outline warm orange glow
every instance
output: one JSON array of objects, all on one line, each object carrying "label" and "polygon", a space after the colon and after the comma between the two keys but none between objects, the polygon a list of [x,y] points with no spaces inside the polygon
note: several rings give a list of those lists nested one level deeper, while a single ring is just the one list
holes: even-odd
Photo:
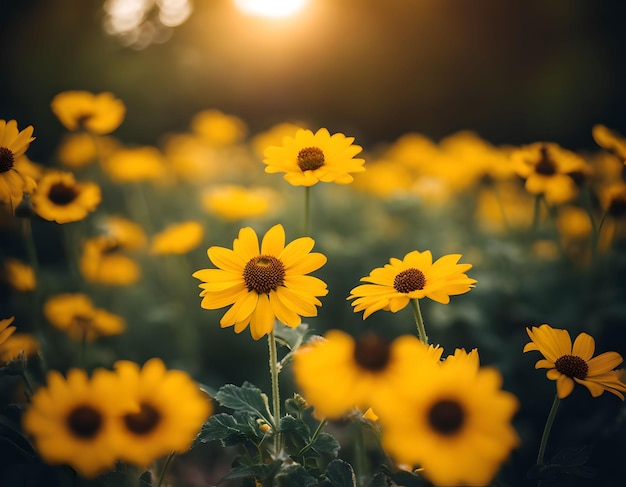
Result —
[{"label": "warm orange glow", "polygon": [[271,18],[283,18],[295,15],[304,9],[310,0],[234,0],[235,5],[243,12],[247,14]]}]

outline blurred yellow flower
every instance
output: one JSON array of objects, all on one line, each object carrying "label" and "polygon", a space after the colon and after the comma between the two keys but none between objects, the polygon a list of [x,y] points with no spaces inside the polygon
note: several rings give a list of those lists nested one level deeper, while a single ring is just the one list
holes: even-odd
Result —
[{"label": "blurred yellow flower", "polygon": [[626,139],[616,132],[601,124],[595,124],[592,129],[592,135],[597,144],[601,147],[605,149],[613,152],[622,159],[622,162],[626,162]]},{"label": "blurred yellow flower", "polygon": [[251,227],[242,228],[233,244],[233,250],[215,246],[209,248],[207,252],[209,259],[219,268],[198,270],[192,275],[201,281],[201,308],[216,309],[232,305],[220,320],[221,328],[233,326],[236,333],[240,333],[249,326],[253,339],[257,340],[273,331],[275,318],[290,327],[297,327],[301,321],[301,316],[317,316],[317,307],[322,303],[316,298],[328,294],[325,282],[307,275],[323,266],[327,259],[322,253],[310,253],[315,241],[309,237],[298,238],[285,246],[285,229],[279,224],[269,229],[263,238],[260,248],[257,235]]},{"label": "blurred yellow flower", "polygon": [[306,128],[305,124],[300,122],[296,123],[283,122],[275,125],[263,132],[257,134],[251,139],[251,144],[256,154],[262,156],[265,149],[271,146],[278,146],[282,144],[285,137],[294,137],[296,133],[299,129]]},{"label": "blurred yellow flower", "polygon": [[161,232],[153,236],[150,248],[150,253],[155,255],[172,254],[185,254],[196,248],[201,243],[204,236],[204,229],[200,223],[193,221],[187,221],[171,225]]},{"label": "blurred yellow flower", "polygon": [[51,109],[63,125],[69,130],[74,131],[82,129],[95,134],[108,134],[117,129],[124,119],[126,110],[124,103],[109,92],[104,92],[96,94],[86,91],[77,90],[61,92],[54,97],[51,103]]},{"label": "blurred yellow flower", "polygon": [[191,126],[192,130],[201,137],[201,139],[210,145],[218,147],[235,144],[243,139],[247,132],[247,128],[244,122],[239,118],[233,115],[228,115],[218,110],[212,109],[199,112],[192,119]]},{"label": "blurred yellow flower", "polygon": [[120,216],[113,215],[108,217],[99,225],[103,235],[114,241],[118,250],[126,250],[128,251],[139,250],[145,247],[147,243],[147,237],[142,227],[138,224],[130,220]]},{"label": "blurred yellow flower", "polygon": [[13,333],[8,339],[0,344],[0,362],[7,362],[17,357],[22,351],[26,357],[31,356],[39,350],[39,343],[35,337],[28,333]]},{"label": "blurred yellow flower", "polygon": [[122,246],[118,240],[105,235],[101,235],[89,239],[84,242],[83,249],[79,262],[79,266],[81,273],[86,280],[92,282],[106,285],[121,286],[131,285],[137,282],[141,277],[142,272],[138,263],[133,259],[125,254],[126,249]]},{"label": "blurred yellow flower", "polygon": [[113,468],[117,457],[118,430],[118,418],[134,405],[119,393],[119,380],[114,373],[101,369],[96,370],[90,379],[83,369],[71,369],[67,374],[66,380],[58,371],[50,371],[47,376],[47,385],[37,390],[25,412],[22,422],[25,431],[33,438],[35,446],[44,461],[51,464],[68,464],[83,476],[94,477]]},{"label": "blurred yellow flower", "polygon": [[626,216],[626,183],[622,181],[600,187],[598,191],[598,196],[602,208],[606,213],[609,216],[616,218],[620,218]]},{"label": "blurred yellow flower", "polygon": [[31,291],[36,288],[36,278],[34,270],[32,267],[15,258],[9,258],[4,263],[4,280],[14,289],[22,292]]},{"label": "blurred yellow flower", "polygon": [[92,182],[77,182],[73,174],[68,172],[50,171],[41,178],[36,189],[31,198],[31,202],[35,213],[44,219],[62,224],[83,220],[90,212],[95,211],[101,201],[101,194],[100,187]]},{"label": "blurred yellow flower", "polygon": [[475,286],[476,280],[467,277],[465,272],[471,268],[472,264],[458,264],[461,254],[451,254],[443,256],[433,263],[431,251],[411,251],[403,259],[391,258],[388,264],[381,268],[376,268],[366,277],[359,279],[372,284],[366,284],[355,287],[347,299],[353,299],[354,312],[364,311],[363,320],[376,311],[381,310],[396,312],[406,307],[411,299],[420,299],[426,297],[443,304],[449,303],[451,295],[457,295],[465,293]]},{"label": "blurred yellow flower", "polygon": [[472,368],[478,370],[480,366],[480,361],[479,357],[478,350],[475,348],[468,352],[464,349],[460,348],[456,348],[454,354],[446,357],[445,362],[463,362],[465,367]]},{"label": "blurred yellow flower", "polygon": [[33,127],[29,126],[21,131],[19,131],[15,120],[0,120],[0,203],[5,203],[9,204],[14,208],[21,202],[24,193],[30,193],[35,189],[36,185],[35,181],[30,177],[20,172],[15,166],[16,161],[24,154],[33,140]]},{"label": "blurred yellow flower", "polygon": [[588,213],[583,209],[579,207],[570,205],[559,208],[557,216],[557,226],[560,236],[566,241],[587,239],[590,236],[593,229]]},{"label": "blurred yellow flower", "polygon": [[196,135],[186,134],[178,134],[168,137],[164,145],[164,156],[170,170],[183,181],[190,183],[203,183],[216,178],[224,174],[225,169],[219,151],[215,148],[209,146]]},{"label": "blurred yellow flower", "polygon": [[118,453],[121,460],[143,467],[149,467],[152,462],[172,452],[183,452],[188,449],[203,424],[212,412],[212,405],[208,396],[204,394],[188,374],[179,370],[167,370],[162,360],[157,357],[146,362],[141,369],[138,364],[127,361],[119,361],[114,364],[120,383],[119,395],[132,399],[139,407],[117,418],[118,426],[121,431],[121,439]]},{"label": "blurred yellow flower", "polygon": [[545,357],[536,362],[535,369],[541,368],[548,369],[546,373],[547,378],[556,381],[557,396],[562,399],[570,395],[576,383],[583,385],[588,389],[593,397],[598,397],[605,391],[611,392],[623,400],[626,386],[621,380],[623,370],[612,370],[624,361],[622,356],[616,352],[605,352],[593,358],[595,347],[595,339],[586,333],[580,333],[575,340],[573,345],[568,331],[563,329],[556,329],[547,324],[543,325],[526,329],[531,341],[525,345],[523,352],[538,351]]},{"label": "blurred yellow flower", "polygon": [[418,367],[407,368],[402,375],[404,384],[394,399],[380,402],[376,409],[382,429],[382,444],[387,453],[399,463],[424,467],[420,473],[436,486],[462,485],[467,486],[487,486],[498,472],[500,467],[520,441],[510,421],[520,404],[513,394],[501,390],[502,378],[497,370],[489,368],[479,368],[470,360],[446,360],[439,364],[425,361]]},{"label": "blurred yellow flower", "polygon": [[103,161],[102,166],[105,173],[110,177],[112,181],[120,183],[129,182],[152,181],[157,180],[163,177],[166,171],[165,161],[163,156],[157,148],[150,146],[141,146],[143,147],[125,148],[121,148],[116,150]]},{"label": "blurred yellow flower", "polygon": [[261,216],[269,212],[270,208],[275,208],[278,201],[278,195],[272,189],[259,187],[249,188],[234,184],[211,186],[202,196],[202,207],[208,212],[212,213],[225,220],[232,221]]},{"label": "blurred yellow flower", "polygon": [[51,297],[45,303],[43,309],[44,317],[55,327],[64,332],[74,340],[91,342],[102,336],[121,334],[125,329],[125,321],[122,317],[96,307],[88,296],[78,293],[67,293]]},{"label": "blurred yellow flower", "polygon": [[42,165],[32,161],[25,154],[15,159],[14,168],[21,174],[25,177],[29,177],[36,182],[42,177],[45,171],[44,167]]},{"label": "blurred yellow flower", "polygon": [[320,182],[333,182],[339,184],[347,184],[353,181],[352,173],[365,171],[364,165],[364,159],[353,159],[362,150],[361,146],[353,145],[354,137],[347,137],[341,133],[337,133],[331,136],[327,129],[321,128],[315,134],[311,130],[299,129],[293,137],[285,136],[282,145],[268,147],[264,152],[265,172],[270,173],[286,172],[284,179],[294,186],[311,186]]},{"label": "blurred yellow flower", "polygon": [[525,180],[525,187],[528,192],[537,195],[543,195],[548,203],[555,204],[560,204],[573,200],[578,194],[578,188],[576,183],[584,179],[590,175],[591,169],[584,159],[575,153],[565,149],[554,143],[537,142],[512,151],[511,158],[517,174]]},{"label": "blurred yellow flower", "polygon": [[404,383],[397,381],[405,368],[418,367],[425,361],[435,363],[439,361],[443,349],[425,345],[416,337],[409,335],[402,336],[390,343],[375,334],[367,334],[355,339],[341,330],[330,330],[321,338],[315,340],[298,349],[294,354],[293,361],[294,378],[309,406],[313,406],[315,415],[319,418],[338,419],[355,408],[364,409],[371,407],[377,411],[377,405],[381,400],[394,395],[396,389],[404,387]]},{"label": "blurred yellow flower", "polygon": [[378,197],[387,198],[408,193],[415,179],[407,167],[396,161],[390,160],[380,159],[368,163],[367,171],[355,175],[354,180],[355,187]]},{"label": "blurred yellow flower", "polygon": [[0,345],[6,342],[16,330],[16,326],[10,326],[14,320],[14,316],[6,319],[0,319]]},{"label": "blurred yellow flower", "polygon": [[93,133],[77,132],[75,133],[69,133],[64,136],[57,150],[57,156],[60,162],[65,166],[74,169],[79,169],[86,166],[99,159],[104,160],[113,152],[117,149],[118,143],[114,138],[105,136],[94,137]]},{"label": "blurred yellow flower", "polygon": [[[506,181],[497,181],[491,186],[481,188],[478,193],[476,209],[476,218],[482,228],[494,232],[506,232],[511,230],[526,229],[532,224],[533,214],[529,210],[533,204],[533,196],[529,193],[516,181]],[[541,212],[545,212],[545,208],[541,208]]]}]

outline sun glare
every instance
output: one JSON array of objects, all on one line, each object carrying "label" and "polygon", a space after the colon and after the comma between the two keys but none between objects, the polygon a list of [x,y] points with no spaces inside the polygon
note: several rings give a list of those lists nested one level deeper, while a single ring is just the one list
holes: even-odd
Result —
[{"label": "sun glare", "polygon": [[310,0],[234,0],[235,5],[243,12],[250,15],[255,15],[270,18],[284,18],[292,16],[303,10]]}]

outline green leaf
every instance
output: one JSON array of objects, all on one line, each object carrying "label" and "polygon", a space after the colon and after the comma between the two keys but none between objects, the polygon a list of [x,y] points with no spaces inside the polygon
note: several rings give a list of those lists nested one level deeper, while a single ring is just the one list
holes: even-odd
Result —
[{"label": "green leaf", "polygon": [[367,483],[367,487],[389,487],[390,485],[390,480],[387,476],[382,473],[377,473],[372,479],[368,485]]},{"label": "green leaf", "polygon": [[311,437],[309,428],[303,420],[287,415],[281,418],[280,427],[280,431],[285,442],[285,447],[288,454],[297,456],[300,451],[309,443]]},{"label": "green leaf", "polygon": [[405,487],[426,487],[432,485],[419,476],[414,474],[410,472],[400,470],[396,472],[392,472],[387,466],[383,465],[380,468],[381,471],[385,476],[396,484]]},{"label": "green leaf", "polygon": [[331,435],[323,432],[318,435],[312,447],[314,451],[320,454],[326,454],[335,457],[338,455],[340,448],[340,443]]},{"label": "green leaf", "polygon": [[262,481],[271,477],[277,472],[280,467],[281,463],[280,461],[276,461],[270,464],[259,464],[247,466],[243,465],[233,467],[221,480],[248,478],[257,478]]},{"label": "green leaf", "polygon": [[246,382],[240,387],[230,384],[225,385],[221,387],[215,397],[220,404],[231,409],[248,413],[252,415],[256,418],[261,418],[270,424],[274,424],[270,410],[267,396],[259,389],[249,382]]},{"label": "green leaf", "polygon": [[565,476],[573,476],[583,478],[594,478],[597,474],[595,469],[585,465],[591,455],[593,447],[588,445],[577,447],[569,447],[560,451],[550,459],[548,463],[544,464],[537,464],[532,466],[527,473],[528,478],[533,479],[555,479]]},{"label": "green leaf", "polygon": [[274,480],[274,485],[278,487],[304,487],[317,485],[317,480],[307,472],[307,470],[299,464],[291,464],[283,467],[276,476]]},{"label": "green leaf", "polygon": [[291,350],[295,350],[304,343],[310,332],[308,324],[302,323],[298,326],[294,328],[289,327],[277,322],[275,329],[275,336],[276,340],[279,344],[288,348]]},{"label": "green leaf", "polygon": [[326,470],[325,475],[333,487],[356,487],[356,480],[354,472],[350,464],[340,459],[337,459],[330,462]]},{"label": "green leaf", "polygon": [[239,413],[234,416],[224,413],[220,413],[210,417],[208,421],[202,426],[201,430],[196,439],[196,443],[204,443],[217,440],[224,446],[228,446],[251,441],[256,442],[260,441],[261,436],[254,420],[246,414]]}]

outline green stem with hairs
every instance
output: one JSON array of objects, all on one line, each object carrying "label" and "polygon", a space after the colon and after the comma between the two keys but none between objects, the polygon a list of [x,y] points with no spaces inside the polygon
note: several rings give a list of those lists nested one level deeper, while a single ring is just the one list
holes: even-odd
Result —
[{"label": "green stem with hairs", "polygon": [[274,438],[274,451],[277,458],[280,452],[281,438],[280,439],[279,429],[281,416],[280,415],[280,399],[278,375],[278,366],[276,340],[273,327],[271,331],[268,335],[269,355],[269,363],[271,379],[272,397],[272,407]]},{"label": "green stem with hairs", "polygon": [[305,203],[303,229],[303,236],[309,236],[310,218],[310,186],[305,186]]},{"label": "green stem with hairs", "polygon": [[425,344],[428,345],[428,338],[426,333],[423,319],[420,308],[418,299],[411,299],[410,301],[413,308],[415,320],[417,327],[417,331],[419,339]]},{"label": "green stem with hairs", "polygon": [[168,456],[165,461],[165,463],[161,471],[157,482],[156,487],[161,487],[163,481],[167,470],[176,453],[172,451]]},{"label": "green stem with hairs", "polygon": [[545,451],[549,436],[560,402],[558,395],[555,396],[553,403],[547,419],[542,436],[537,458],[537,464],[543,464],[544,457]]},{"label": "green stem with hairs", "polygon": [[318,425],[315,431],[311,437],[308,443],[298,452],[297,456],[300,456],[310,448],[312,447],[323,428],[326,424],[327,420],[324,418]]}]

